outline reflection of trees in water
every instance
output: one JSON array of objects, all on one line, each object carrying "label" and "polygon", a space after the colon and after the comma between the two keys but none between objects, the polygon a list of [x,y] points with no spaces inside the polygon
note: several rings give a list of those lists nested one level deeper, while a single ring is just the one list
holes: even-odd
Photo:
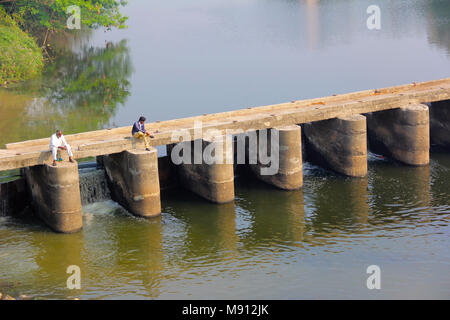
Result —
[{"label": "reflection of trees in water", "polygon": [[323,238],[336,237],[346,237],[350,234],[357,234],[367,232],[363,229],[368,220],[369,208],[368,182],[367,178],[351,178],[333,174],[325,180],[319,176],[313,176],[305,178],[305,187],[307,190],[305,197],[309,204],[310,211],[306,225],[309,232],[319,239],[312,239],[314,243],[319,243]]},{"label": "reflection of trees in water", "polygon": [[[363,1],[359,0],[335,1],[304,0],[296,2],[289,0],[283,1],[292,4],[292,8],[284,5],[296,15],[296,21],[300,21],[305,24],[294,25],[289,18],[283,25],[290,27],[281,33],[286,37],[281,39],[295,45],[302,35],[308,40],[308,49],[321,49],[335,45],[350,44],[358,43],[361,36],[365,38],[377,35],[377,33],[366,29],[366,21],[369,16],[366,12],[367,7],[373,3],[381,7],[381,14],[382,28],[380,35],[386,39],[400,39],[421,36],[424,31],[428,34],[428,42],[450,53],[450,0],[415,0],[403,1],[379,0],[374,3],[367,0]],[[368,38],[372,41],[382,41],[381,37]]]},{"label": "reflection of trees in water", "polygon": [[429,17],[428,22],[428,39],[430,43],[446,50],[449,55],[450,53],[450,2],[447,0],[433,0],[427,1],[428,7],[428,13]]},{"label": "reflection of trees in water", "polygon": [[130,93],[130,84],[129,79],[133,70],[127,41],[123,40],[115,44],[108,43],[104,48],[83,47],[79,52],[67,52],[59,57],[55,63],[49,66],[42,79],[18,87],[10,93],[18,96],[25,95],[34,97],[22,108],[22,115],[5,119],[10,123],[20,122],[16,131],[10,132],[4,143],[27,139],[47,137],[57,128],[61,128],[65,133],[72,133],[99,129],[107,125],[120,104],[124,104]]},{"label": "reflection of trees in water", "polygon": [[124,40],[116,44],[107,44],[106,48],[84,48],[81,53],[71,53],[67,56],[62,57],[48,73],[49,78],[54,79],[53,83],[48,88],[46,96],[51,103],[59,104],[65,108],[74,108],[87,107],[109,115],[114,114],[115,109],[119,103],[124,103],[126,98],[129,94],[130,83],[128,79],[132,71],[130,58],[126,41]]}]

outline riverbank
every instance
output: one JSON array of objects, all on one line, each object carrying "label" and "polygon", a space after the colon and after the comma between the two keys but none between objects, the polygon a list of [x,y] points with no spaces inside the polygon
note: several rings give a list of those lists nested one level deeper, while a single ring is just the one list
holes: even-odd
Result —
[{"label": "riverbank", "polygon": [[16,22],[10,17],[0,7],[0,48],[1,52],[0,59],[0,86],[6,86],[11,83],[27,80],[32,78],[40,74],[44,66],[44,61],[41,50],[37,45],[34,39],[26,33],[20,29]]},{"label": "riverbank", "polygon": [[[11,83],[27,80],[41,74],[44,67],[44,54],[46,60],[53,62],[57,54],[50,43],[51,39],[58,35],[65,37],[70,34],[66,30],[78,29],[75,32],[82,28],[93,29],[101,27],[109,29],[113,27],[121,29],[125,28],[127,17],[122,15],[118,8],[126,4],[121,1],[77,1],[68,6],[62,3],[34,1],[18,0],[14,1],[0,1],[0,86],[6,86]],[[77,21],[72,26],[68,26],[69,21]],[[67,12],[71,8],[72,12]]]}]

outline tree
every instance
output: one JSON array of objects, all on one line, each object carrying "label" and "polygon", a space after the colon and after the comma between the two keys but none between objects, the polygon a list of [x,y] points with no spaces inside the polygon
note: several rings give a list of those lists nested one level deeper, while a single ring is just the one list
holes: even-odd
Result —
[{"label": "tree", "polygon": [[0,142],[0,147],[3,143],[45,137],[59,127],[67,134],[94,130],[115,125],[111,121],[119,107],[124,105],[130,93],[131,85],[129,81],[133,70],[129,49],[126,39],[116,43],[109,43],[104,48],[81,47],[75,52],[69,51],[59,54],[53,63],[48,65],[44,72],[42,79],[29,82],[25,85],[11,87],[8,91],[0,90]]},{"label": "tree", "polygon": [[19,28],[14,20],[10,16],[6,15],[2,7],[0,7],[0,86],[5,85],[10,82],[15,82],[30,79],[37,75],[42,71],[44,64],[41,50],[36,44],[33,38]]},{"label": "tree", "polygon": [[60,32],[66,32],[67,28],[66,22],[68,18],[67,9],[71,6],[78,6],[80,10],[81,25],[91,28],[105,27],[108,28],[115,27],[120,29],[125,28],[125,24],[127,17],[121,14],[119,10],[121,6],[126,5],[126,1],[122,0],[0,0],[0,5],[4,7],[7,13],[15,20],[24,31],[33,34],[41,42],[44,49],[50,34]]}]

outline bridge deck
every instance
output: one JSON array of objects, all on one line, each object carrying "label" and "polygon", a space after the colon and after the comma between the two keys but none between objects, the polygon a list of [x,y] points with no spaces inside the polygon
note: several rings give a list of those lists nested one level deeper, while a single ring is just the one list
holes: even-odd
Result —
[{"label": "bridge deck", "polygon": [[[152,132],[159,131],[153,134],[155,138],[150,141],[153,146],[173,143],[172,138],[172,132],[182,129],[188,130],[193,138],[194,122],[201,121],[203,130],[211,128],[231,132],[240,130],[259,129],[324,120],[346,115],[364,113],[397,108],[409,104],[431,102],[450,99],[450,78],[445,79],[374,90],[370,90],[313,99],[294,101],[287,103],[242,109],[234,111],[225,112],[146,124],[146,128]],[[65,135],[67,141],[72,147],[76,159],[107,154],[115,153],[136,148],[136,143],[130,138],[131,126],[93,131],[69,135]],[[42,164],[51,162],[51,154],[49,148],[49,138],[7,144],[5,149],[0,149],[0,171]]]}]

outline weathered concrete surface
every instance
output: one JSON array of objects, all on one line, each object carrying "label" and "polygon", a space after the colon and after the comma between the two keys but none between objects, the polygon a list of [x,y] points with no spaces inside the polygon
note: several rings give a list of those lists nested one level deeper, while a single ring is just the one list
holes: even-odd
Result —
[{"label": "weathered concrete surface", "polygon": [[303,186],[301,132],[301,127],[297,125],[289,125],[291,126],[286,126],[274,128],[271,130],[267,130],[267,134],[262,134],[264,131],[258,131],[258,147],[262,140],[260,139],[267,139],[267,157],[272,159],[271,154],[272,149],[271,145],[272,139],[272,135],[278,135],[279,142],[279,146],[274,148],[275,153],[279,152],[278,165],[278,169],[276,174],[265,174],[262,170],[263,168],[267,168],[273,165],[272,162],[265,164],[261,157],[266,155],[259,154],[261,150],[258,149],[258,157],[257,164],[250,164],[251,169],[260,180],[284,190],[294,190],[299,189]]},{"label": "weathered concrete surface", "polygon": [[101,156],[96,156],[97,169],[98,168],[102,168],[104,167],[103,160],[103,156],[99,155]]},{"label": "weathered concrete surface", "polygon": [[367,141],[366,118],[361,115],[350,115],[327,120],[310,123],[304,125],[304,135],[306,139],[305,143],[307,152],[307,157],[317,163],[344,175],[355,177],[363,177],[367,175]]},{"label": "weathered concrete surface", "polygon": [[[156,137],[150,141],[151,146],[165,145],[173,143],[172,137],[174,132],[184,129],[189,132],[191,138],[182,138],[186,140],[201,139],[194,136],[194,125],[196,121],[201,121],[204,129],[211,128],[223,131],[228,130],[228,135],[249,130],[258,130],[282,126],[325,120],[347,115],[365,113],[398,108],[408,104],[425,103],[450,99],[450,78],[438,80],[392,87],[383,89],[369,90],[320,98],[295,101],[274,105],[247,108],[239,110],[152,123],[147,124],[147,129]],[[130,136],[131,126],[74,134],[65,136],[67,141],[71,145],[75,159],[115,153],[136,149],[137,143]],[[0,150],[0,170],[6,170],[48,163],[51,161],[51,153],[48,148],[49,138],[6,144],[6,150]]]},{"label": "weathered concrete surface", "polygon": [[19,214],[23,212],[30,204],[31,200],[27,191],[26,184],[26,180],[23,178],[19,178],[8,182],[0,183],[0,216],[11,216]]},{"label": "weathered concrete surface", "polygon": [[429,164],[430,133],[429,124],[429,110],[427,106],[422,104],[415,104],[402,107],[397,109],[367,114],[368,136],[371,149],[376,152],[385,154],[394,159],[409,165],[419,166]]},{"label": "weathered concrete surface", "polygon": [[[225,203],[233,201],[235,197],[234,186],[234,177],[231,136],[223,137],[224,136],[213,139],[205,139],[183,143],[186,149],[179,153],[181,155],[186,150],[190,149],[190,163],[184,162],[176,165],[177,172],[179,181],[182,186],[204,198],[215,203]],[[217,161],[211,164],[206,163],[202,154],[214,149],[215,151],[214,156],[220,157],[219,152],[221,152],[222,161]],[[178,153],[175,145],[170,145],[167,150],[170,157],[172,152]],[[201,163],[195,163],[195,159],[201,159]],[[195,147],[196,142],[199,144]]]},{"label": "weathered concrete surface", "polygon": [[[178,178],[176,173],[176,169],[175,165],[171,162],[170,157],[166,155],[167,156],[158,157],[158,173],[160,186],[160,190],[163,191],[169,189],[174,188],[178,186]],[[104,168],[103,161],[103,156],[97,156],[96,159],[97,164],[97,168]]]},{"label": "weathered concrete surface", "polygon": [[82,205],[106,200],[111,198],[111,197],[105,170],[103,169],[81,169],[79,172],[80,190]]},{"label": "weathered concrete surface", "polygon": [[32,203],[39,217],[49,226],[55,231],[65,233],[70,233],[78,231],[82,228],[82,211],[79,184],[78,163],[62,162],[56,166],[42,165],[24,169],[25,175],[32,199]]},{"label": "weathered concrete surface", "polygon": [[161,214],[160,188],[158,170],[158,165],[157,150],[151,147],[151,151],[139,150],[134,150],[103,156],[103,163],[106,171],[112,197],[116,201],[134,215],[142,217],[153,217]]},{"label": "weathered concrete surface", "polygon": [[430,136],[432,145],[447,149],[450,149],[450,100],[445,100],[431,103],[430,112]]},{"label": "weathered concrete surface", "polygon": [[177,186],[178,186],[178,179],[175,166],[171,161],[169,156],[158,157],[158,168],[159,174],[160,190],[162,191],[173,188]]}]

